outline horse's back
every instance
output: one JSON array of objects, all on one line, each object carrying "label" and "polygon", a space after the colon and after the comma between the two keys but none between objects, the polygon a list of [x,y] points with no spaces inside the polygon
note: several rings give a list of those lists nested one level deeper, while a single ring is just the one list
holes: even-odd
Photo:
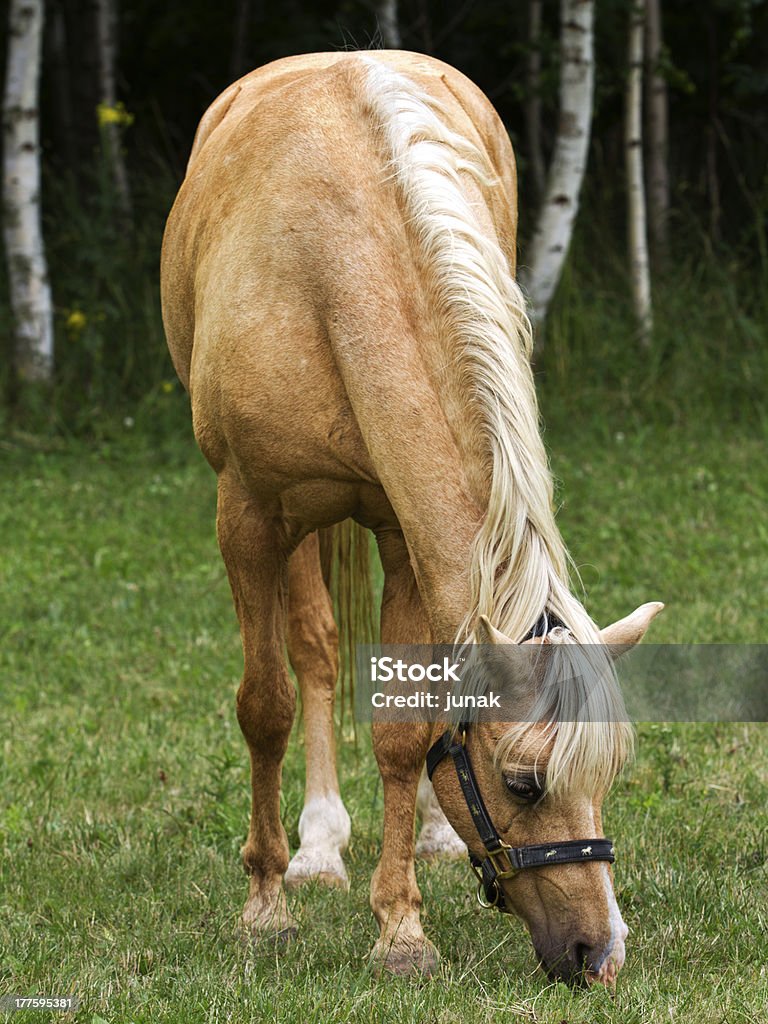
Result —
[{"label": "horse's back", "polygon": [[[490,142],[494,150],[504,145],[506,135],[494,110],[483,93],[474,83],[455,68],[433,57],[407,51],[388,50],[378,51],[315,53],[298,55],[282,58],[249,73],[229,86],[211,105],[202,118],[196,133],[189,161],[190,169],[207,141],[226,118],[231,122],[277,92],[287,84],[298,83],[309,88],[315,83],[333,102],[334,75],[327,72],[341,71],[358,79],[364,69],[361,58],[380,62],[407,76],[428,91],[448,93],[460,104],[469,119],[479,130],[486,144]],[[506,163],[510,153],[494,152],[500,166]],[[497,138],[499,127],[503,133],[501,139]]]}]

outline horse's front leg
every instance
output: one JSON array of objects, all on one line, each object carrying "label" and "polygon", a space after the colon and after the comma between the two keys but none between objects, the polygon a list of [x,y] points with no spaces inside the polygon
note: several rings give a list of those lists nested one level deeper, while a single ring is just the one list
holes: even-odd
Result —
[{"label": "horse's front leg", "polygon": [[240,626],[244,657],[244,673],[237,697],[237,717],[251,755],[252,808],[248,836],[242,851],[244,866],[250,877],[250,891],[241,920],[246,933],[256,938],[290,938],[297,930],[288,908],[281,882],[290,858],[287,837],[280,818],[280,789],[282,764],[295,711],[296,694],[287,672],[284,655],[287,555],[273,516],[260,509],[234,477],[225,472],[219,476],[217,522],[219,545],[226,565]]},{"label": "horse's front leg", "polygon": [[420,921],[421,895],[417,885],[414,866],[414,833],[416,798],[421,770],[429,741],[430,731],[428,724],[416,726],[379,723],[373,730],[374,748],[383,782],[384,818],[382,854],[372,880],[371,905],[380,927],[380,935],[372,954],[376,963],[396,974],[433,973],[439,960],[437,951],[424,934]]},{"label": "horse's front leg", "polygon": [[[421,896],[416,881],[414,865],[415,810],[419,781],[429,743],[431,729],[429,723],[405,725],[378,723],[373,726],[374,749],[383,783],[384,821],[381,858],[372,879],[371,905],[380,927],[380,935],[371,955],[377,964],[397,974],[434,973],[439,959],[437,951],[424,934],[420,919]],[[429,643],[430,633],[402,535],[393,531],[378,537],[385,577],[381,619],[382,643]]]}]

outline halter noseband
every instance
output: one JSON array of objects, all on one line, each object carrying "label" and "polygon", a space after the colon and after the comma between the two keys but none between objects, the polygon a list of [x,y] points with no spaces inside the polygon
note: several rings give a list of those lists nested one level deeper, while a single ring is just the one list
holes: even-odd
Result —
[{"label": "halter noseband", "polygon": [[478,879],[478,900],[484,908],[495,907],[502,912],[509,914],[500,880],[516,875],[520,870],[548,865],[594,861],[615,862],[612,840],[604,838],[600,839],[572,840],[559,843],[512,847],[501,839],[484,804],[466,747],[466,739],[469,723],[460,723],[456,732],[448,729],[431,747],[425,760],[430,781],[437,766],[447,755],[452,758],[463,794],[473,821],[487,854],[482,860],[469,852],[470,865]]}]

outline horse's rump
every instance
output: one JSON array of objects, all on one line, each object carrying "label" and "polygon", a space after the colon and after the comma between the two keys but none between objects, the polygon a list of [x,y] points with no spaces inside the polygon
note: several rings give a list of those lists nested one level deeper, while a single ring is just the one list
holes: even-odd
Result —
[{"label": "horse's rump", "polygon": [[439,121],[454,139],[467,138],[483,160],[485,179],[457,170],[474,217],[502,250],[506,276],[514,266],[515,200],[514,161],[504,129],[482,93],[458,72],[430,58],[388,53],[317,55],[276,62],[236,83],[210,110],[199,130],[186,179],[169,220],[163,253],[164,314],[171,352],[180,377],[190,388],[197,441],[217,471],[232,463],[250,488],[281,503],[288,516],[312,528],[354,515],[372,526],[386,518],[402,527],[426,575],[466,576],[466,549],[481,517],[488,481],[487,445],[475,428],[476,413],[467,402],[466,381],[453,370],[455,340],[446,330],[445,310],[433,292],[428,269],[434,254],[426,250],[397,176],[386,123],[392,88],[439,105]]}]

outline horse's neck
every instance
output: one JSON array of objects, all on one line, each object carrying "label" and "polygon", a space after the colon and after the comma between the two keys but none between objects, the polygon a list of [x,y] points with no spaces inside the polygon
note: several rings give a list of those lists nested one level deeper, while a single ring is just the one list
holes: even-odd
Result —
[{"label": "horse's neck", "polygon": [[400,316],[397,285],[392,281],[390,289],[379,277],[375,287],[383,293],[374,304],[362,288],[357,294],[366,296],[365,308],[355,312],[356,303],[347,301],[340,307],[329,332],[335,358],[375,469],[403,532],[425,609],[435,640],[451,642],[469,604],[469,551],[485,510],[476,497],[475,472],[466,451],[464,420],[451,391],[431,371],[420,339],[414,336],[411,316]]},{"label": "horse's neck", "polygon": [[438,329],[423,335],[420,339],[422,357],[429,380],[436,394],[436,398],[455,445],[454,456],[461,467],[461,471],[473,503],[483,515],[487,509],[490,485],[491,463],[489,450],[478,407],[471,401],[472,383],[462,371],[456,348],[463,342],[440,328],[438,317]]}]

